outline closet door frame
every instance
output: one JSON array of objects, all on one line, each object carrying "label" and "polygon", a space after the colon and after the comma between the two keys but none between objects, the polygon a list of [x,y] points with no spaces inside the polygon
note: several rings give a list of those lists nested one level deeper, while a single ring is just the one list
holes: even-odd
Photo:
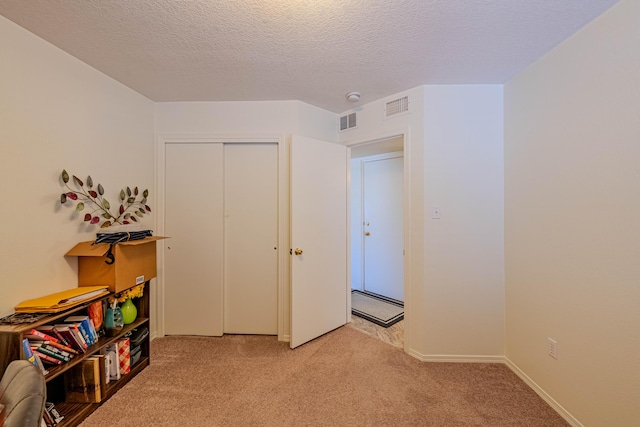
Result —
[{"label": "closet door frame", "polygon": [[[166,177],[165,170],[166,155],[165,148],[167,144],[193,143],[210,144],[274,143],[278,145],[278,243],[277,247],[278,261],[278,341],[289,341],[290,337],[289,280],[288,274],[290,261],[288,253],[289,231],[289,211],[288,207],[289,201],[288,189],[289,179],[288,157],[289,153],[288,141],[285,134],[205,134],[201,135],[187,134],[157,134],[156,153],[156,178],[157,198],[156,235],[165,235],[165,196],[166,192],[165,181]],[[152,319],[156,319],[157,323],[153,329],[157,331],[154,337],[161,337],[165,335],[165,323],[164,312],[165,300],[164,296],[165,286],[164,278],[165,260],[165,250],[172,240],[168,238],[157,245],[157,275],[154,292],[156,296],[156,303],[153,307]]]}]

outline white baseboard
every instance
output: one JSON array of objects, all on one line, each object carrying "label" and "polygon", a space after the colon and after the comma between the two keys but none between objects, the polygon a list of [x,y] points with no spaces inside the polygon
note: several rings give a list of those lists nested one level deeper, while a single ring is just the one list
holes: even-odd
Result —
[{"label": "white baseboard", "polygon": [[426,362],[443,362],[466,363],[504,363],[504,357],[499,355],[493,356],[471,355],[425,355],[411,349],[410,349],[405,352],[419,360]]},{"label": "white baseboard", "polygon": [[574,416],[563,407],[527,375],[515,364],[506,357],[504,359],[504,363],[530,387],[562,417],[571,425],[574,427],[584,427],[584,425],[577,420]]}]

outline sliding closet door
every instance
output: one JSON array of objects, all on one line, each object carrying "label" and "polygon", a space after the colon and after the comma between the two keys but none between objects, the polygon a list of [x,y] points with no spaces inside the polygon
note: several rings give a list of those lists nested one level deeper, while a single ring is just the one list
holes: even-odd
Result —
[{"label": "sliding closet door", "polygon": [[277,334],[277,231],[278,171],[277,144],[224,144],[224,332],[238,334]]},{"label": "sliding closet door", "polygon": [[165,234],[171,238],[165,243],[164,317],[166,335],[196,335],[219,336],[223,333],[223,178],[223,144],[176,143],[165,145]]}]

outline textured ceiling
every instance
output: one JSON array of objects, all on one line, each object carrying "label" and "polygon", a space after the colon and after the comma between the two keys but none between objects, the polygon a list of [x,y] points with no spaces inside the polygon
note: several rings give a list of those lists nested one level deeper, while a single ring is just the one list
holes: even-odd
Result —
[{"label": "textured ceiling", "polygon": [[365,103],[423,84],[488,84],[503,83],[613,5],[619,0],[220,0],[0,0],[0,14],[108,75],[155,101],[300,100],[338,113],[353,107],[344,97],[347,92],[359,90]]}]

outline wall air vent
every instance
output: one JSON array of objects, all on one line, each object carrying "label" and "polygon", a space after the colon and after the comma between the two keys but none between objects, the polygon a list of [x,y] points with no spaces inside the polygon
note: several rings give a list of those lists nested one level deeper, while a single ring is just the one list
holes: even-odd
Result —
[{"label": "wall air vent", "polygon": [[390,101],[385,104],[385,118],[389,118],[398,115],[405,114],[410,112],[409,107],[409,100],[408,95],[404,97],[400,98]]},{"label": "wall air vent", "polygon": [[339,126],[340,132],[348,130],[356,127],[357,123],[356,118],[356,113],[354,112],[340,117],[339,120]]}]

